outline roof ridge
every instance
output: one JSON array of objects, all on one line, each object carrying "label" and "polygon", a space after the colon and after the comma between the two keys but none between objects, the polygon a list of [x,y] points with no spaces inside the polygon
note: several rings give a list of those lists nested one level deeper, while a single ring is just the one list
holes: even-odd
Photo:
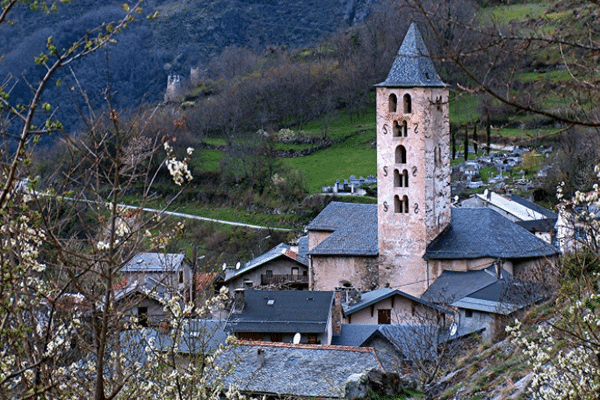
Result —
[{"label": "roof ridge", "polygon": [[[326,350],[351,351],[355,352],[368,353],[372,353],[376,356],[374,348],[370,347],[364,347],[342,346],[334,345],[312,344],[305,344],[303,343],[297,344],[281,342],[252,341],[248,340],[236,340],[235,344],[239,345],[258,346],[273,347],[290,348],[303,349]],[[378,362],[380,361],[376,358]]]}]

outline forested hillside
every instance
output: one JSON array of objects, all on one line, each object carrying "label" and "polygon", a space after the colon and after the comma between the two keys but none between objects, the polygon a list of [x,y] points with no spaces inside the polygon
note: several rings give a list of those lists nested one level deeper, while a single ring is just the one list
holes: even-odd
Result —
[{"label": "forested hillside", "polygon": [[[59,117],[69,131],[76,130],[80,119],[78,107],[85,109],[80,91],[85,91],[94,109],[106,107],[106,95],[110,94],[115,106],[120,109],[133,109],[141,104],[162,101],[169,72],[188,76],[191,67],[205,68],[209,61],[229,46],[237,46],[262,51],[268,46],[284,46],[292,49],[314,45],[339,29],[360,22],[369,14],[373,0],[319,1],[307,0],[291,2],[270,0],[255,1],[218,0],[201,2],[170,0],[152,0],[141,3],[143,16],[158,11],[160,17],[148,22],[142,18],[120,34],[115,45],[106,46],[106,50],[74,63],[56,76],[65,84],[48,88],[45,97],[51,99]],[[88,29],[123,17],[122,1],[109,0],[101,3],[85,0],[58,4],[58,12],[28,12],[25,4],[18,3],[11,13],[12,25],[5,24],[0,29],[0,80],[16,100],[26,97],[27,83],[38,79],[44,69],[31,61],[44,50],[47,37],[52,37],[54,45],[59,49],[67,47],[75,40],[83,37]],[[105,92],[109,83],[111,91]],[[92,37],[98,33],[88,32]]]}]

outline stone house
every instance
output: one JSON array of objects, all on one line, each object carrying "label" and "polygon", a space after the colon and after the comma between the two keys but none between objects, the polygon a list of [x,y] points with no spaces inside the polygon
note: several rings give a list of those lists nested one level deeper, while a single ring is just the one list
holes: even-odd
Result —
[{"label": "stone house", "polygon": [[453,308],[457,313],[458,326],[463,330],[474,331],[482,331],[483,340],[490,340],[503,332],[506,322],[515,318],[515,314],[543,298],[543,290],[541,285],[519,282],[507,271],[497,264],[482,270],[474,270],[466,272],[444,271],[423,295],[422,299]]},{"label": "stone house", "polygon": [[254,290],[236,289],[234,297],[234,304],[227,322],[227,330],[242,340],[281,342],[292,343],[295,337],[299,334],[301,343],[318,344],[330,344],[333,333],[333,318],[332,314],[334,298],[334,292],[314,291],[277,290]]},{"label": "stone house", "polygon": [[396,289],[388,288],[381,288],[370,292],[362,293],[355,291],[343,291],[342,308],[342,324],[432,324],[446,326],[446,317],[451,322],[452,313],[447,311],[440,307],[429,303]]},{"label": "stone house", "polygon": [[281,243],[272,249],[248,262],[242,267],[237,270],[230,266],[225,267],[225,275],[224,284],[228,286],[231,294],[237,288],[250,288],[258,286],[267,287],[283,287],[291,289],[307,289],[309,284],[308,269],[308,260],[306,254],[306,250],[308,239],[307,237],[300,239],[298,252],[293,251],[289,245]]},{"label": "stone house", "polygon": [[148,277],[164,286],[167,291],[176,292],[190,299],[192,295],[193,288],[192,281],[192,268],[185,258],[185,254],[181,253],[139,253],[126,264],[119,271],[121,275],[131,282]]}]

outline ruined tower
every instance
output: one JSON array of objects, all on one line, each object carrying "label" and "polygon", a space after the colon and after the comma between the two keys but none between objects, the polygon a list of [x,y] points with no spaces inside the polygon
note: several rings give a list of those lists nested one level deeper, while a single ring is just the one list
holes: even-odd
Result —
[{"label": "ruined tower", "polygon": [[448,91],[438,75],[416,24],[412,22],[386,80],[376,86],[377,136],[378,218],[378,239],[380,274],[379,286],[388,285],[419,297],[436,278],[429,275],[426,261],[422,259],[427,247],[450,223],[451,213]]}]

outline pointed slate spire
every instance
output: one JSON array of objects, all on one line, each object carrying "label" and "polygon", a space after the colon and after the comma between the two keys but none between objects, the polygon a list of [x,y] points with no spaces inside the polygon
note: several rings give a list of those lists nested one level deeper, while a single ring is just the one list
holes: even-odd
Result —
[{"label": "pointed slate spire", "polygon": [[376,86],[399,87],[443,87],[447,86],[441,80],[436,71],[425,44],[416,24],[412,22],[409,28],[386,80]]}]

